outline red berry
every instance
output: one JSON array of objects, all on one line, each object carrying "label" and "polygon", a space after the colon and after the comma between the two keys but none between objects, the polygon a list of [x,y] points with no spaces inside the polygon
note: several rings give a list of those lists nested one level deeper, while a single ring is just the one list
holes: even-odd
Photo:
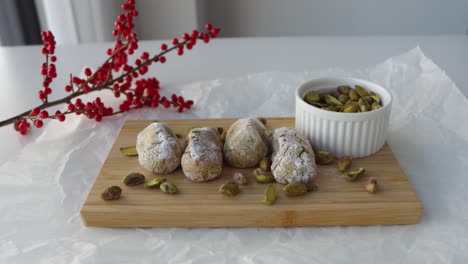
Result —
[{"label": "red berry", "polygon": [[192,35],[193,38],[197,37],[199,33],[197,30],[193,30],[191,35]]},{"label": "red berry", "polygon": [[20,130],[18,132],[22,135],[24,135],[28,132],[25,130]]},{"label": "red berry", "polygon": [[61,114],[63,115],[58,116],[58,121],[63,122],[64,122],[66,118],[65,115]]},{"label": "red berry", "polygon": [[43,47],[41,50],[41,53],[44,55],[48,53],[48,52],[47,48]]},{"label": "red berry", "polygon": [[92,74],[92,72],[90,68],[85,68],[84,70],[84,74],[87,76],[91,76]]},{"label": "red berry", "polygon": [[159,59],[159,60],[163,65],[166,61],[166,58],[164,56],[160,56]]},{"label": "red berry", "polygon": [[94,118],[96,122],[100,122],[102,119],[102,115],[96,115]]},{"label": "red berry", "polygon": [[43,121],[41,120],[35,120],[34,122],[34,126],[38,128],[41,128],[43,125]]},{"label": "red berry", "polygon": [[40,100],[44,100],[46,97],[45,92],[44,94],[44,90],[43,92],[42,90],[38,92],[38,96]]},{"label": "red berry", "polygon": [[183,106],[178,107],[178,110],[176,110],[180,113],[184,112],[183,111]]},{"label": "red berry", "polygon": [[36,107],[37,108],[35,108],[31,111],[30,116],[36,116],[40,113],[40,109]]},{"label": "red berry", "polygon": [[52,62],[56,62],[57,58],[56,56],[51,56],[51,58],[50,58]]},{"label": "red berry", "polygon": [[180,47],[177,52],[178,55],[181,56],[182,56],[184,52],[182,48],[181,50]]},{"label": "red berry", "polygon": [[51,88],[47,88],[49,87],[45,88],[45,89],[44,91],[46,95],[50,95],[52,92]]},{"label": "red berry", "polygon": [[39,115],[42,119],[48,118],[49,116],[48,112],[46,110],[42,110]]},{"label": "red berry", "polygon": [[161,44],[161,49],[164,51],[168,49],[168,48],[167,44],[163,44],[165,43]]},{"label": "red berry", "polygon": [[149,53],[147,52],[143,52],[140,57],[141,57],[142,60],[147,60],[149,57]]},{"label": "red berry", "polygon": [[87,84],[83,86],[82,89],[85,93],[86,93],[90,92],[90,88]]},{"label": "red berry", "polygon": [[70,111],[74,111],[75,110],[75,106],[74,105],[70,103],[69,105],[68,103],[68,110]]},{"label": "red berry", "polygon": [[184,33],[182,36],[183,39],[185,40],[189,40],[190,39],[190,35],[188,33]]},{"label": "red berry", "polygon": [[65,91],[67,92],[71,92],[72,91],[72,87],[70,85],[66,85],[65,87]]},{"label": "red berry", "polygon": [[172,41],[173,46],[174,45],[177,45],[179,42],[177,38],[174,38]]},{"label": "red berry", "polygon": [[207,30],[211,30],[213,27],[211,23],[207,23],[205,26],[205,27]]},{"label": "red berry", "polygon": [[60,110],[56,110],[55,115],[58,116],[62,114]]}]

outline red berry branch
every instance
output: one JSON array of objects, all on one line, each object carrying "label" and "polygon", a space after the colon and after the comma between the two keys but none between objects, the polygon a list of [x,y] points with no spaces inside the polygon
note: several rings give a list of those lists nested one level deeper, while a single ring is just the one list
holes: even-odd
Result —
[{"label": "red berry branch", "polygon": [[[13,124],[15,129],[22,135],[26,134],[31,127],[31,123],[38,128],[42,127],[45,119],[55,119],[61,122],[65,121],[67,115],[73,114],[78,115],[83,115],[98,122],[104,117],[118,114],[139,108],[146,107],[156,108],[160,105],[165,108],[175,107],[179,113],[191,108],[193,101],[174,94],[169,97],[161,96],[159,82],[156,78],[140,78],[148,72],[148,68],[154,63],[164,64],[167,60],[165,55],[175,49],[180,57],[185,51],[190,50],[199,42],[207,43],[218,35],[220,29],[214,27],[210,24],[206,24],[204,33],[194,30],[190,34],[184,33],[180,39],[174,38],[170,46],[166,44],[161,45],[159,54],[151,55],[147,52],[142,52],[132,65],[129,61],[129,56],[134,54],[138,48],[138,36],[133,32],[134,26],[134,17],[138,16],[138,12],[135,7],[135,0],[127,0],[122,6],[123,13],[119,15],[112,33],[116,38],[114,47],[106,50],[108,57],[95,71],[88,68],[84,68],[84,79],[70,74],[70,81],[63,89],[70,94],[58,100],[50,101],[49,96],[52,92],[51,84],[57,76],[55,64],[58,58],[54,55],[56,46],[54,35],[50,31],[41,33],[44,45],[41,51],[45,57],[45,61],[41,67],[41,74],[43,78],[42,88],[38,93],[41,104],[25,112],[0,122],[0,127]],[[88,102],[83,101],[79,96],[101,90],[108,90],[113,93],[116,98],[122,98],[118,109],[106,106],[102,100],[98,97]],[[46,109],[67,103],[67,109],[62,113],[59,109],[52,114]]]}]

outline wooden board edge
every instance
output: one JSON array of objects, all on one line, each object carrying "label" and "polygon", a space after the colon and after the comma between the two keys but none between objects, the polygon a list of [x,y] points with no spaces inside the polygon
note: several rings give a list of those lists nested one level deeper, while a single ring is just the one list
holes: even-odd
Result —
[{"label": "wooden board edge", "polygon": [[[255,211],[245,210],[244,215],[239,215],[235,211],[229,214],[219,215],[219,222],[213,221],[213,216],[201,215],[193,211],[187,212],[181,212],[173,211],[167,219],[154,219],[154,212],[146,210],[138,210],[137,208],[131,212],[111,210],[97,206],[95,208],[89,207],[80,211],[81,217],[86,227],[115,227],[119,228],[140,227],[166,227],[189,228],[216,228],[283,227],[312,227],[335,226],[359,226],[382,225],[410,225],[419,223],[423,213],[422,203],[418,202],[399,203],[393,208],[390,207],[382,209],[380,204],[368,205],[370,204],[357,204],[351,208],[342,209],[324,208],[317,210],[276,210],[273,206],[271,210]],[[333,221],[325,222],[320,216],[329,219],[334,219]],[[136,220],[128,220],[129,216]],[[337,204],[333,207],[339,207],[341,204]],[[386,214],[381,214],[383,209]],[[191,219],[185,222],[184,219]],[[250,215],[255,215],[254,219]]]}]

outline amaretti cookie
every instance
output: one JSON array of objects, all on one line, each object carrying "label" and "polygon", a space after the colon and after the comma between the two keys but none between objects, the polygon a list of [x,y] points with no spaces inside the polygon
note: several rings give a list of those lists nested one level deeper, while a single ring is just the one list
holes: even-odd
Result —
[{"label": "amaretti cookie", "polygon": [[282,184],[295,183],[307,183],[316,177],[316,168],[314,152],[308,139],[292,128],[283,127],[274,130],[271,136],[272,158],[271,171],[276,181]]},{"label": "amaretti cookie", "polygon": [[162,123],[156,122],[151,124],[138,134],[136,147],[138,154],[138,159],[141,166],[149,171],[160,174],[167,174],[172,172],[180,165],[180,161],[182,154],[182,147],[172,129]]},{"label": "amaretti cookie", "polygon": [[204,127],[206,128],[196,128],[191,130],[187,137],[188,144],[182,157],[181,165],[184,173],[187,178],[194,181],[201,182],[208,181],[216,178],[221,175],[223,158],[222,155],[222,142],[219,133],[214,129]]},{"label": "amaretti cookie", "polygon": [[255,118],[247,118],[245,119],[240,119],[233,123],[229,129],[228,129],[224,146],[224,156],[227,163],[234,167],[241,168],[246,168],[256,166],[268,153],[268,136],[265,127],[262,122]]}]

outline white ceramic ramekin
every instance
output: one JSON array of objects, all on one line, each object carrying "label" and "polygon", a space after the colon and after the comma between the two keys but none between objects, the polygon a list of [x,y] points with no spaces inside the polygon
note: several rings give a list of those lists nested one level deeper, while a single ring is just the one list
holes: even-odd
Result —
[{"label": "white ceramic ramekin", "polygon": [[[388,124],[391,110],[392,98],[390,93],[382,87],[374,83],[360,79],[346,78],[320,78],[305,83],[296,91],[296,117],[295,126],[298,131],[308,137],[314,149],[329,151],[338,157],[347,155],[354,158],[367,156],[376,152],[382,148],[386,140]],[[342,85],[348,85],[352,87],[359,85],[370,91],[374,92],[381,97],[383,105],[380,109],[361,113],[348,113],[334,112],[321,109],[308,104],[303,99],[306,94],[311,91],[324,91],[334,89]]]}]

